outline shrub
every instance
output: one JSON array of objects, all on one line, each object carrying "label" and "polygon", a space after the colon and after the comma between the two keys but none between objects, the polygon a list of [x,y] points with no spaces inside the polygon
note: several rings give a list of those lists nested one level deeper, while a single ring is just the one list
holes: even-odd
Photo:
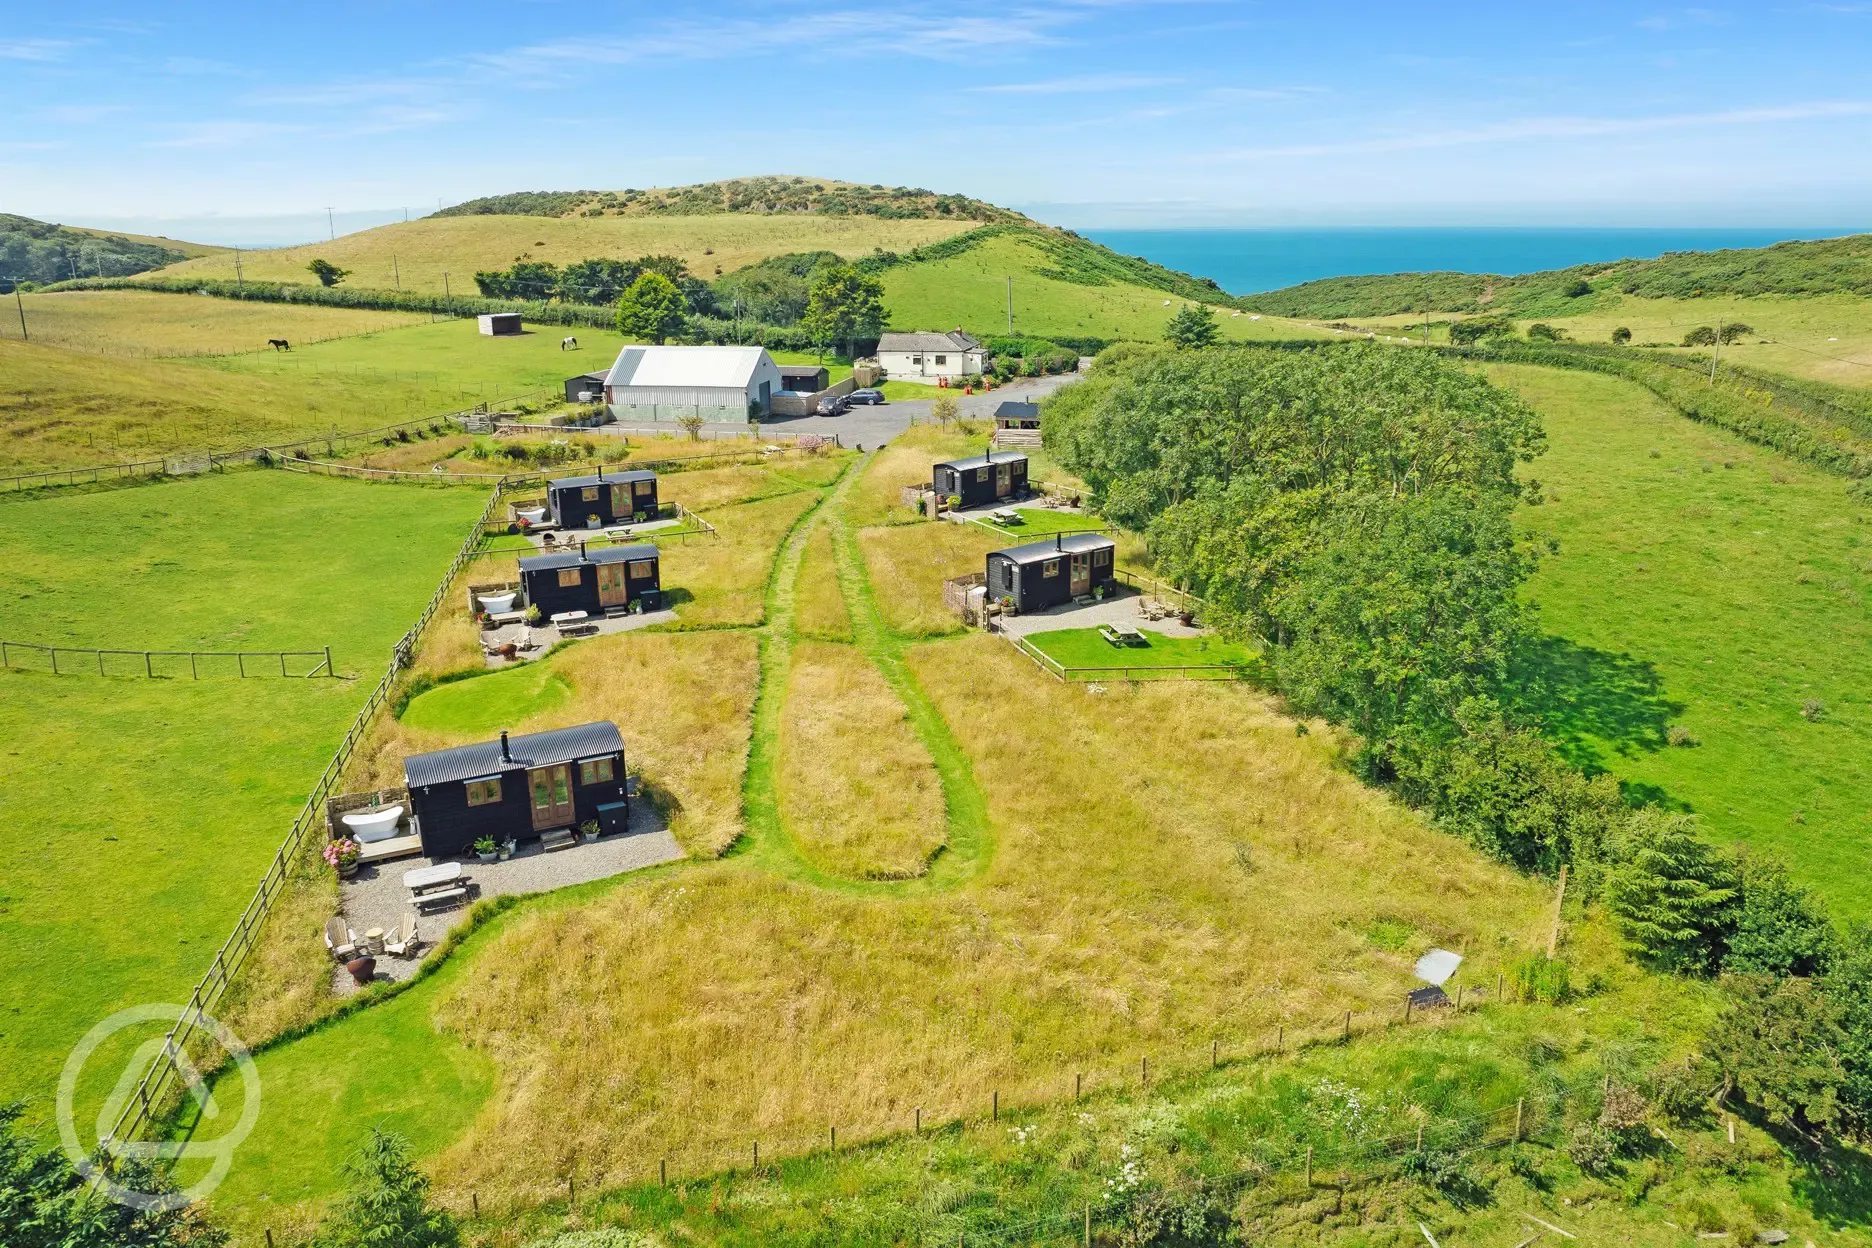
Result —
[{"label": "shrub", "polygon": [[1615,345],[1623,346],[1629,344],[1633,337],[1632,331],[1627,327],[1620,326],[1614,329],[1611,335],[1611,342]]},{"label": "shrub", "polygon": [[1711,326],[1699,326],[1687,332],[1682,341],[1683,346],[1706,346],[1715,345],[1718,341],[1716,331]]},{"label": "shrub", "polygon": [[1721,1072],[1715,1063],[1698,1054],[1690,1054],[1661,1064],[1652,1071],[1648,1080],[1652,1101],[1662,1115],[1674,1123],[1687,1124],[1700,1120],[1707,1112],[1712,1099],[1721,1085]]},{"label": "shrub", "polygon": [[1567,962],[1560,958],[1550,958],[1541,952],[1519,960],[1510,967],[1509,978],[1517,999],[1551,1005],[1562,1003],[1570,993],[1570,976]]},{"label": "shrub", "polygon": [[1691,748],[1700,744],[1699,740],[1686,728],[1678,724],[1670,724],[1666,730],[1666,739],[1669,746],[1683,748]]},{"label": "shrub", "polygon": [[321,286],[328,288],[337,286],[350,272],[322,258],[314,258],[306,267],[316,278]]},{"label": "shrub", "polygon": [[1752,327],[1744,323],[1737,322],[1722,325],[1719,334],[1720,343],[1727,344],[1734,343],[1744,335],[1754,333]]},{"label": "shrub", "polygon": [[1527,334],[1529,342],[1558,342],[1565,341],[1568,336],[1565,331],[1545,322],[1535,322],[1528,327]]},{"label": "shrub", "polygon": [[1621,1151],[1620,1142],[1613,1133],[1595,1122],[1574,1127],[1567,1138],[1566,1149],[1569,1159],[1584,1172],[1595,1177],[1604,1176],[1616,1166]]},{"label": "shrub", "polygon": [[1708,1038],[1711,1052],[1721,1064],[1726,1082],[1739,1090],[1775,1124],[1793,1129],[1811,1138],[1833,1127],[1840,1117],[1840,1095],[1847,1074],[1840,1054],[1847,1037],[1841,1023],[1841,1012],[1813,980],[1755,975],[1724,976],[1725,1008],[1720,1011]]},{"label": "shrub", "polygon": [[1809,698],[1803,701],[1800,713],[1802,717],[1810,722],[1818,722],[1826,716],[1826,708],[1824,702],[1817,698]]},{"label": "shrub", "polygon": [[321,1229],[320,1242],[335,1248],[456,1248],[461,1242],[460,1230],[451,1215],[429,1204],[429,1180],[414,1163],[408,1141],[399,1135],[373,1128],[366,1144],[344,1167],[351,1183],[338,1214]]},{"label": "shrub", "polygon": [[1592,288],[1589,282],[1583,279],[1576,279],[1566,286],[1562,294],[1569,298],[1578,298],[1592,294]]},{"label": "shrub", "polygon": [[1831,964],[1836,952],[1836,935],[1817,898],[1793,882],[1781,861],[1758,853],[1745,854],[1740,863],[1741,901],[1724,960],[1725,969],[1737,973],[1781,976],[1822,974]]},{"label": "shrub", "polygon": [[1607,882],[1607,901],[1619,930],[1636,955],[1660,968],[1695,973],[1712,971],[1719,965],[1734,927],[1739,888],[1735,864],[1700,837],[1693,817],[1647,808],[1631,815]]}]

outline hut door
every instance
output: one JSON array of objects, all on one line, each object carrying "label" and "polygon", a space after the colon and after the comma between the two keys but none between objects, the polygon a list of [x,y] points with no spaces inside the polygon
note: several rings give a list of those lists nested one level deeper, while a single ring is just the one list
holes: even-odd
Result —
[{"label": "hut door", "polygon": [[539,831],[570,825],[574,818],[569,768],[566,764],[530,770],[529,779],[532,807],[532,823],[534,830]]},{"label": "hut door", "polygon": [[1072,596],[1077,597],[1090,593],[1091,589],[1090,553],[1078,553],[1070,556],[1070,568],[1069,591]]},{"label": "hut door", "polygon": [[627,605],[628,595],[625,571],[626,564],[621,563],[604,563],[597,566],[598,591],[600,605],[606,607]]},{"label": "hut door", "polygon": [[626,519],[633,515],[633,506],[629,494],[629,484],[613,484],[610,489],[611,512],[614,519]]},{"label": "hut door", "polygon": [[1010,495],[1012,491],[1012,463],[1005,463],[996,466],[995,493],[996,498],[1004,498]]}]

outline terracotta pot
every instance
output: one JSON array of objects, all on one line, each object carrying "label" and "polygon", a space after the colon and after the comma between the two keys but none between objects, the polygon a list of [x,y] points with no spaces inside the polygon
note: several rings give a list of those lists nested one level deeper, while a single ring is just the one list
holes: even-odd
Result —
[{"label": "terracotta pot", "polygon": [[346,963],[346,970],[352,975],[354,982],[360,986],[365,986],[372,982],[376,961],[375,957],[363,956]]}]

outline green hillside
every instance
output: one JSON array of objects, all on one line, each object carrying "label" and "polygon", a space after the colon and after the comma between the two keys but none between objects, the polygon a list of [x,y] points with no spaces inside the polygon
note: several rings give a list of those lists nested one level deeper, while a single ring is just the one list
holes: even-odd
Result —
[{"label": "green hillside", "polygon": [[0,288],[10,293],[14,282],[52,283],[81,276],[123,277],[156,269],[202,254],[210,249],[193,245],[64,226],[17,215],[0,213]]},{"label": "green hillside", "polygon": [[1512,276],[1435,272],[1327,278],[1249,297],[1242,302],[1263,312],[1302,317],[1373,317],[1429,310],[1448,312],[1504,312],[1515,316],[1542,317],[1576,315],[1591,311],[1611,295],[1683,299],[1722,295],[1746,297],[1842,294],[1872,297],[1872,233],[1826,240],[1785,242],[1762,248],[1670,253],[1652,260],[1622,260]]},{"label": "green hillside", "polygon": [[1026,221],[1023,215],[970,197],[915,188],[864,185],[795,176],[766,175],[675,187],[598,191],[520,192],[474,199],[440,210],[436,216],[519,215],[547,217],[687,216],[715,214],[865,216],[893,219],[938,219],[989,222]]}]

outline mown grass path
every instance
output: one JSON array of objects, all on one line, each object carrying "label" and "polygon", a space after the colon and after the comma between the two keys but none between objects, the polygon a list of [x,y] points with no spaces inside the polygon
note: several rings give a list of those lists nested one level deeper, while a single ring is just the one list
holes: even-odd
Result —
[{"label": "mown grass path", "polygon": [[[825,500],[798,524],[782,548],[769,585],[765,627],[761,643],[761,677],[755,707],[743,802],[752,855],[765,867],[824,887],[859,893],[898,895],[950,889],[973,877],[988,860],[992,847],[986,800],[967,757],[903,661],[905,642],[886,627],[878,610],[855,534],[845,510],[845,499],[872,460],[872,452],[849,468]],[[797,633],[795,625],[796,585],[805,548],[816,524],[831,525],[835,567],[852,624],[855,645],[877,668],[905,708],[912,728],[934,761],[941,783],[948,824],[947,840],[924,874],[912,880],[860,881],[829,873],[809,861],[787,828],[778,793],[778,762],[781,715]]]}]

